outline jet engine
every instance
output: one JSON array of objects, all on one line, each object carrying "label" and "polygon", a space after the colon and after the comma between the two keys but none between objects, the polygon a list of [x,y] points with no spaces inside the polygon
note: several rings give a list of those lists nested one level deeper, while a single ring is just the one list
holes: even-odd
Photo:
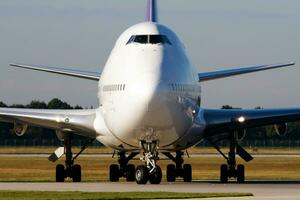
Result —
[{"label": "jet engine", "polygon": [[25,124],[16,122],[14,123],[14,127],[13,129],[16,135],[19,136],[23,136],[26,132],[28,128],[28,124]]},{"label": "jet engine", "polygon": [[239,130],[237,133],[237,137],[238,141],[242,141],[245,137],[247,132],[246,132],[245,128],[244,130]]},{"label": "jet engine", "polygon": [[287,123],[281,123],[283,124],[278,124],[274,125],[274,128],[277,135],[281,136],[285,136],[287,134],[288,130],[288,128]]}]

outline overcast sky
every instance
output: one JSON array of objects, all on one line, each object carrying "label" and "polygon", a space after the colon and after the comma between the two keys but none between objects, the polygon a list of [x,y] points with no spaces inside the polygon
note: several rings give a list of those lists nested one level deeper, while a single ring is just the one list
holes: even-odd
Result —
[{"label": "overcast sky", "polygon": [[[249,108],[257,106],[270,107],[300,107],[300,0],[294,0],[187,0],[159,0],[159,18],[161,23],[167,25],[177,33],[187,48],[191,60],[200,72],[226,69],[260,64],[277,63],[289,61],[299,61],[297,66],[286,69],[282,69],[209,82],[203,84],[203,106],[212,108],[227,104],[239,107],[245,107]],[[19,69],[15,69],[8,66],[9,62],[17,62],[59,66],[100,72],[118,36],[127,28],[134,24],[144,20],[146,0],[41,0],[0,0],[0,100],[8,104],[19,103],[28,103],[33,99],[47,101],[56,96],[74,105],[78,104],[87,107],[97,105],[97,86],[96,82]]]}]

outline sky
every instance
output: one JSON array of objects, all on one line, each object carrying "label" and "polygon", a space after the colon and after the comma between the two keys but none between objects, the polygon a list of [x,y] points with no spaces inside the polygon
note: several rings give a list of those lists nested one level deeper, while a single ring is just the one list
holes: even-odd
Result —
[{"label": "sky", "polygon": [[[204,72],[264,64],[270,64],[293,61],[299,63],[293,67],[207,82],[202,84],[203,107],[218,108],[226,104],[236,107],[252,108],[258,106],[268,108],[291,107],[300,107],[300,32],[300,0],[294,0],[158,0],[159,10],[159,22],[173,29],[185,45],[190,59],[199,72]],[[0,0],[0,100],[8,104],[25,104],[33,100],[47,101],[56,97],[68,102],[73,105],[80,105],[86,107],[97,106],[97,82],[8,67],[9,63],[14,62],[45,65],[101,72],[104,65],[116,40],[123,31],[129,27],[144,20],[145,14],[146,0],[49,0]]]}]

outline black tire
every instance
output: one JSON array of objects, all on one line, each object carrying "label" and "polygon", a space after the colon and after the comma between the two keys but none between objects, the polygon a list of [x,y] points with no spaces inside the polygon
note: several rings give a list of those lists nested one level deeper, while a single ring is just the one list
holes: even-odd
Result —
[{"label": "black tire", "polygon": [[238,165],[237,168],[237,183],[244,183],[245,181],[245,169],[244,165]]},{"label": "black tire", "polygon": [[135,179],[137,184],[146,184],[148,181],[149,175],[148,168],[146,166],[140,165],[142,166],[138,166],[136,169],[135,174]]},{"label": "black tire", "polygon": [[162,171],[160,167],[158,166],[156,166],[156,169],[154,173],[153,171],[153,173],[149,175],[149,182],[152,184],[160,184],[162,179]]},{"label": "black tire", "polygon": [[72,178],[73,182],[81,182],[81,166],[76,164],[76,166],[75,164],[72,168]]},{"label": "black tire", "polygon": [[176,168],[174,164],[171,164],[167,165],[167,181],[170,182],[175,182],[176,178]]},{"label": "black tire", "polygon": [[111,164],[113,165],[110,165],[109,174],[109,180],[112,182],[118,182],[119,180],[120,175],[119,175],[120,173],[119,166],[115,164]]},{"label": "black tire", "polygon": [[227,183],[228,181],[228,166],[226,164],[222,164],[224,165],[221,165],[220,170],[220,182],[223,183]]},{"label": "black tire", "polygon": [[59,163],[56,167],[56,182],[64,182],[65,178],[65,170],[64,165],[60,164]]},{"label": "black tire", "polygon": [[126,169],[126,180],[127,182],[131,182],[135,181],[135,166],[133,164],[129,164]]},{"label": "black tire", "polygon": [[191,182],[192,180],[192,166],[189,164],[184,164],[183,169],[183,176],[184,182]]}]

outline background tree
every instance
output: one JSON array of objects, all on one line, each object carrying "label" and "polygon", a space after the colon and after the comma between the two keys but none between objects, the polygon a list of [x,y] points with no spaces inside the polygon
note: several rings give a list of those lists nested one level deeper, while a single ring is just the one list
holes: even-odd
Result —
[{"label": "background tree", "polygon": [[5,103],[1,102],[0,103],[0,107],[7,107],[7,105]]},{"label": "background tree", "polygon": [[31,104],[26,105],[26,108],[39,109],[48,109],[48,107],[46,103],[44,102],[42,102],[34,100],[29,103]]},{"label": "background tree", "polygon": [[68,103],[64,102],[57,98],[55,98],[51,100],[48,104],[48,109],[73,109]]}]

